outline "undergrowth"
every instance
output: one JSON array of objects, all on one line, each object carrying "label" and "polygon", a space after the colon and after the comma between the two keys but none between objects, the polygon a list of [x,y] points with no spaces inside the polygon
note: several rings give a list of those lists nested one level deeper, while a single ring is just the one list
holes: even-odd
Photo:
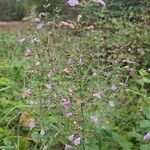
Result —
[{"label": "undergrowth", "polygon": [[27,31],[9,32],[4,32],[0,33],[0,125],[0,149],[5,150],[13,149],[22,150],[57,150],[61,149],[106,150],[121,150],[119,149],[129,150],[133,149],[148,150],[150,145],[145,136],[150,131],[150,107],[149,86],[150,82],[149,75],[149,29],[141,22],[134,23],[121,19],[113,18],[98,24],[95,29],[91,30],[77,22],[74,29],[66,29],[56,28],[53,22],[39,24],[38,26]]}]

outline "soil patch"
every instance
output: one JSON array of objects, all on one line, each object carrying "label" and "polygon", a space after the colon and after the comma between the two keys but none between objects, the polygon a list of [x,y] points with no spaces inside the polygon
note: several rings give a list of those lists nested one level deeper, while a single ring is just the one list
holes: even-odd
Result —
[{"label": "soil patch", "polygon": [[19,30],[26,29],[30,28],[30,24],[26,22],[0,22],[0,31],[4,31],[15,30]]}]

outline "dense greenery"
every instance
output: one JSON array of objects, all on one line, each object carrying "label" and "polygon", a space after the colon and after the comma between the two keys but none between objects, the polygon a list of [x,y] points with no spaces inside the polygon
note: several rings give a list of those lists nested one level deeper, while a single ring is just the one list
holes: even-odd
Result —
[{"label": "dense greenery", "polygon": [[7,21],[20,20],[25,16],[27,15],[27,11],[25,5],[25,0],[19,0],[21,1],[15,0],[0,0],[0,21]]},{"label": "dense greenery", "polygon": [[[50,4],[46,9],[50,14],[51,17],[55,16],[54,15],[59,13],[59,17],[67,19],[73,19],[75,15],[78,15],[77,11],[85,15],[86,17],[85,21],[86,23],[90,23],[91,21],[95,20],[100,17],[104,17],[101,13],[102,7],[97,6],[92,4],[91,0],[86,0],[86,3],[82,3],[84,4],[75,9],[70,7],[68,7],[67,0],[1,0],[0,3],[0,20],[8,21],[15,20],[20,20],[24,17],[28,16],[30,13],[34,11],[37,15],[42,12],[45,12],[45,7],[44,9],[43,5]],[[146,15],[150,13],[149,10],[150,4],[149,0],[145,0],[141,1],[133,0],[128,1],[124,0],[106,0],[106,9],[103,10],[103,14],[105,14],[105,18],[108,17],[119,17],[121,16],[125,18],[132,19],[139,19],[142,17],[138,15],[142,12]],[[87,5],[87,2],[90,2],[90,4]],[[28,12],[27,9],[27,5],[28,7]],[[83,2],[82,0],[80,1]],[[84,5],[84,10],[83,8]]]},{"label": "dense greenery", "polygon": [[[61,27],[58,23],[60,20],[58,11],[54,17],[51,23],[48,14],[44,19],[42,23],[26,31],[4,32],[0,32],[0,131],[0,149],[5,150],[13,149],[22,150],[68,150],[102,150],[149,150],[150,144],[149,145],[150,137],[147,135],[150,131],[150,61],[149,63],[150,54],[149,46],[150,41],[148,15],[147,11],[143,12],[143,7],[140,7],[141,11],[135,18],[128,18],[124,17],[126,14],[119,16],[111,16],[107,15],[108,7],[99,7],[90,3],[86,5],[82,13],[83,17],[80,20],[75,17],[70,21],[75,28],[70,29]],[[91,16],[87,14],[91,9],[95,9],[95,17],[98,18],[91,23]],[[76,7],[73,13],[81,15],[80,6]],[[102,10],[101,12],[97,14],[97,10]],[[96,26],[87,26],[87,24],[94,25]]]}]

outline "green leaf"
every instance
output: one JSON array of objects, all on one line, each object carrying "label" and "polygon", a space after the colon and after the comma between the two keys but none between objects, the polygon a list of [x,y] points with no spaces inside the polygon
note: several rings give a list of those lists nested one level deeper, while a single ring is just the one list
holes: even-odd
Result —
[{"label": "green leaf", "polygon": [[141,78],[143,79],[136,80],[136,82],[142,85],[145,83],[150,83],[150,79],[146,77]]},{"label": "green leaf", "polygon": [[85,149],[88,150],[99,150],[99,148],[98,141],[94,138],[90,138],[90,140],[89,138],[87,142],[86,140]]},{"label": "green leaf", "polygon": [[137,83],[143,85],[144,85],[144,83],[143,79],[138,79],[140,80],[136,80]]},{"label": "green leaf", "polygon": [[129,137],[134,138],[142,139],[144,137],[138,133],[134,130],[134,131],[129,132],[128,135]]},{"label": "green leaf", "polygon": [[32,140],[36,143],[40,142],[40,137],[38,132],[33,132],[31,135]]},{"label": "green leaf", "polygon": [[143,77],[144,84],[145,83],[150,83],[150,79],[145,77]]},{"label": "green leaf", "polygon": [[85,147],[86,150],[99,150],[99,146],[95,143],[88,143],[90,144],[86,144]]},{"label": "green leaf", "polygon": [[146,110],[145,108],[143,112],[145,116],[149,119],[150,119],[150,108],[147,108]]},{"label": "green leaf", "polygon": [[150,144],[144,144],[146,145],[141,145],[140,148],[140,150],[149,150],[150,148]]},{"label": "green leaf", "polygon": [[149,75],[148,72],[143,69],[142,69],[140,70],[139,71],[140,75],[143,77]]},{"label": "green leaf", "polygon": [[19,150],[26,150],[27,146],[27,139],[23,138],[19,138]]},{"label": "green leaf", "polygon": [[138,122],[140,123],[140,127],[143,128],[150,128],[150,120],[145,120]]},{"label": "green leaf", "polygon": [[5,86],[10,85],[10,80],[6,78],[0,78],[0,86]]},{"label": "green leaf", "polygon": [[0,149],[3,150],[14,150],[16,148],[13,146],[0,146]]},{"label": "green leaf", "polygon": [[105,136],[106,136],[111,138],[112,136],[112,131],[108,128],[102,128],[101,131],[104,137]]},{"label": "green leaf", "polygon": [[113,140],[119,145],[124,149],[122,150],[131,150],[132,144],[129,142],[128,141],[125,137],[122,136],[124,135],[120,135],[116,133],[113,133]]}]

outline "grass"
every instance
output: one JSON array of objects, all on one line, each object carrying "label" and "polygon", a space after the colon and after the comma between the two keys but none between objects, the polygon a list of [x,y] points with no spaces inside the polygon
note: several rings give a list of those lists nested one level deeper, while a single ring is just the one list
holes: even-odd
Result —
[{"label": "grass", "polygon": [[[32,29],[31,31],[17,32],[4,32],[0,34],[0,122],[0,149],[4,150],[13,149],[23,150],[30,149],[35,150],[40,149],[55,150],[64,149],[66,143],[73,147],[70,149],[101,150],[118,150],[122,149],[127,150],[133,149],[148,150],[149,143],[143,139],[144,135],[149,132],[150,126],[150,118],[149,114],[150,110],[149,84],[150,82],[148,68],[149,63],[148,58],[149,51],[148,49],[149,41],[148,28],[144,27],[142,22],[134,22],[112,19],[104,23],[100,23],[94,31],[89,31],[84,28],[77,28],[74,30],[58,30],[45,26],[42,30]],[[22,44],[17,43],[17,39],[26,38]],[[80,144],[75,145],[75,140],[81,138]],[[27,57],[27,49],[32,50],[31,55]],[[92,121],[91,116],[97,117],[98,121]],[[68,137],[73,134],[75,136],[70,142]],[[117,89],[112,92],[111,86],[114,85]],[[72,60],[71,64],[66,65],[70,58]],[[49,31],[53,32],[47,36]],[[30,122],[33,126],[31,130]],[[82,59],[83,64],[79,63]]]}]

